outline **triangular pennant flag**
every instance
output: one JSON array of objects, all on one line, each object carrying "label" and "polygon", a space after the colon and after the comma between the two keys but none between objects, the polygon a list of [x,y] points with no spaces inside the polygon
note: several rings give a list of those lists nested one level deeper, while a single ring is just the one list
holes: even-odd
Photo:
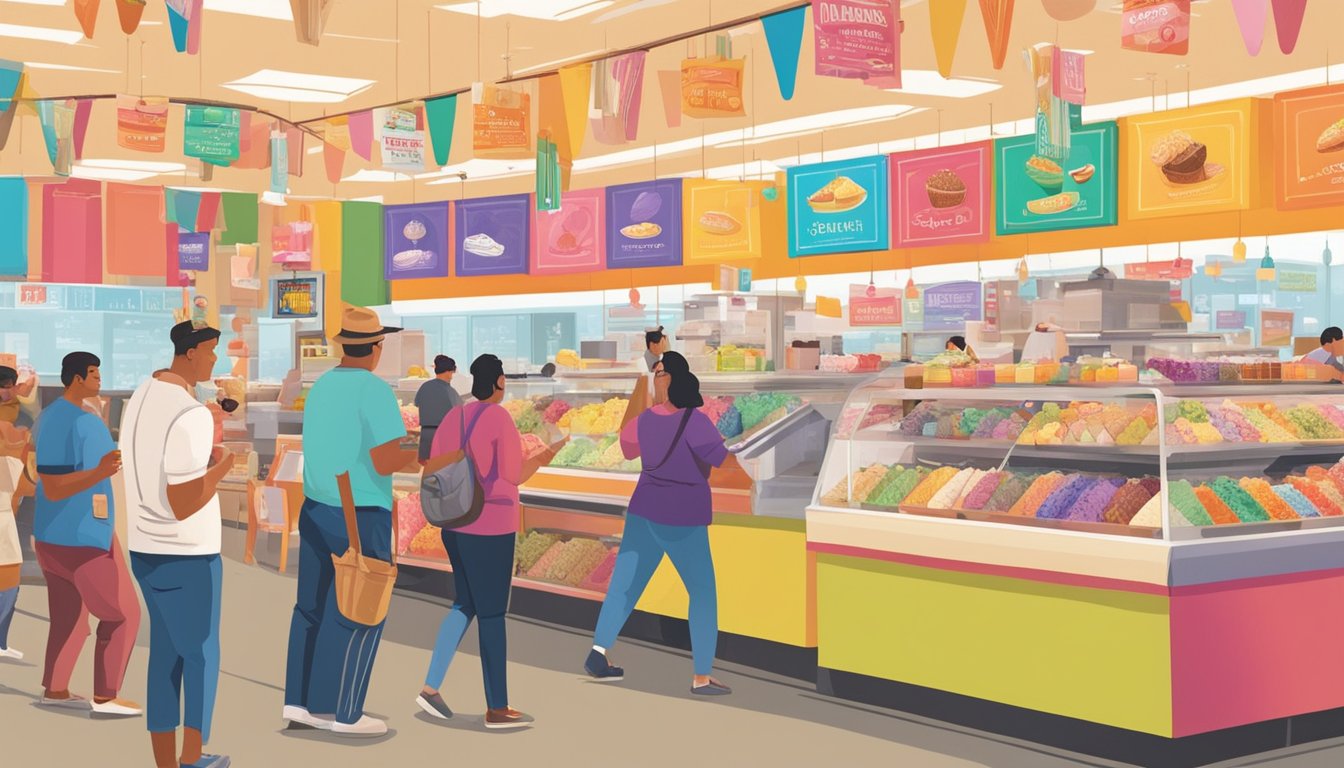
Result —
[{"label": "triangular pennant flag", "polygon": [[199,50],[203,0],[165,0],[168,10],[169,24],[176,51],[182,53],[197,54]]},{"label": "triangular pennant flag", "polygon": [[74,0],[73,4],[74,14],[80,25],[85,37],[89,39],[93,39],[99,7],[100,0]]},{"label": "triangular pennant flag", "polygon": [[350,114],[348,122],[351,148],[357,155],[366,161],[370,161],[372,157],[373,129],[373,116],[370,110]]},{"label": "triangular pennant flag", "polygon": [[795,91],[801,42],[806,18],[806,6],[801,6],[793,9],[765,16],[761,18],[778,85],[782,98],[787,101],[792,99]]},{"label": "triangular pennant flag", "polygon": [[1264,36],[1269,0],[1231,0],[1247,52],[1252,56],[1257,56],[1261,50]]},{"label": "triangular pennant flag", "polygon": [[191,0],[191,14],[188,20],[188,30],[187,53],[193,55],[198,54],[200,49],[201,31],[203,23],[203,0]]},{"label": "triangular pennant flag", "polygon": [[0,59],[0,111],[12,107],[12,101],[19,93],[19,88],[25,66],[23,62],[4,59]]},{"label": "triangular pennant flag", "polygon": [[323,147],[324,161],[327,179],[330,183],[335,184],[341,180],[343,173],[343,166],[346,152],[335,144],[330,142],[325,142]]},{"label": "triangular pennant flag", "polygon": [[959,40],[965,10],[966,0],[939,0],[929,3],[932,39],[940,75],[945,78],[951,78],[952,66]]},{"label": "triangular pennant flag", "polygon": [[349,120],[347,116],[338,116],[324,123],[322,129],[322,135],[324,142],[332,145],[343,152],[348,152],[351,148],[351,142],[349,126]]},{"label": "triangular pennant flag", "polygon": [[425,105],[425,114],[428,125],[428,131],[436,166],[447,166],[451,149],[457,111],[457,94],[452,94],[441,98],[426,100]]},{"label": "triangular pennant flag", "polygon": [[303,166],[305,135],[301,129],[291,124],[285,129],[288,157],[288,166],[287,171],[290,176],[301,178],[303,174]]},{"label": "triangular pennant flag", "polygon": [[121,28],[125,35],[132,35],[137,30],[146,6],[146,0],[115,0]]},{"label": "triangular pennant flag", "polygon": [[17,100],[11,100],[8,107],[0,112],[0,150],[3,150],[6,146],[13,122],[18,110],[18,104]]},{"label": "triangular pennant flag", "polygon": [[979,0],[983,20],[990,49],[994,70],[1003,69],[1010,35],[1015,0]]},{"label": "triangular pennant flag", "polygon": [[592,63],[584,63],[561,68],[558,73],[561,96],[567,128],[568,155],[571,159],[578,156],[581,152],[587,129],[587,107],[590,95],[592,68]]},{"label": "triangular pennant flag", "polygon": [[221,192],[203,192],[201,196],[196,218],[194,232],[209,232],[218,228],[220,206],[221,208]]},{"label": "triangular pennant flag", "polygon": [[287,176],[289,165],[288,144],[285,131],[280,130],[273,130],[270,135],[271,155],[270,182],[269,188],[272,193],[283,194],[288,193]]},{"label": "triangular pennant flag", "polygon": [[73,150],[75,159],[82,159],[84,141],[88,126],[91,110],[93,103],[92,99],[81,99],[76,102],[73,127]]},{"label": "triangular pennant flag", "polygon": [[290,0],[290,5],[295,28],[296,38],[301,43],[317,46],[319,43],[335,0]]},{"label": "triangular pennant flag", "polygon": [[1281,52],[1285,54],[1291,54],[1294,50],[1300,33],[1307,0],[1271,0],[1278,41]]},{"label": "triangular pennant flag", "polygon": [[660,91],[663,102],[666,123],[669,128],[681,127],[681,72],[677,70],[659,70],[658,75]]}]

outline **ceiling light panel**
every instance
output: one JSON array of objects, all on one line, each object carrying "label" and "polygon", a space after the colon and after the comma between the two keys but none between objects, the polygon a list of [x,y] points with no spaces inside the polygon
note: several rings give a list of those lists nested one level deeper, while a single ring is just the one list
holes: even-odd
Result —
[{"label": "ceiling light panel", "polygon": [[962,99],[978,97],[1001,89],[1002,85],[996,81],[979,78],[943,78],[937,71],[905,69],[901,72],[902,84],[901,89],[885,89],[889,92],[894,93]]},{"label": "ceiling light panel", "polygon": [[375,81],[365,79],[328,76],[266,69],[222,85],[226,88],[261,98],[283,101],[314,103],[339,103],[372,86]]},{"label": "ceiling light panel", "polygon": [[63,43],[68,45],[80,42],[83,38],[83,32],[76,30],[61,29],[4,23],[0,23],[0,37],[6,37],[47,42]]},{"label": "ceiling light panel", "polygon": [[483,18],[493,18],[503,16],[513,16],[550,21],[564,21],[582,17],[607,8],[614,4],[612,0],[480,0],[480,2],[462,2],[438,5],[439,9],[470,16],[479,16]]},{"label": "ceiling light panel", "polygon": [[267,19],[287,21],[293,21],[291,8],[289,0],[204,0],[203,6],[205,10],[235,14]]},{"label": "ceiling light panel", "polygon": [[65,5],[66,0],[0,0],[0,2],[16,3],[21,4],[60,7]]}]

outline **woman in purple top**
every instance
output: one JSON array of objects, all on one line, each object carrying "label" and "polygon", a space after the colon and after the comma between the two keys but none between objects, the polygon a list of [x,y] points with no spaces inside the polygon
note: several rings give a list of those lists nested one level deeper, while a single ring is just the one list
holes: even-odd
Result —
[{"label": "woman in purple top", "polygon": [[692,693],[699,695],[725,695],[732,690],[710,676],[717,643],[717,594],[707,529],[712,519],[711,493],[708,481],[711,468],[721,465],[728,455],[722,437],[711,420],[697,409],[703,404],[698,381],[683,355],[667,351],[653,367],[655,405],[626,423],[619,438],[626,459],[642,458],[644,467],[627,511],[624,533],[608,591],[598,619],[592,650],[584,668],[597,681],[623,680],[623,670],[608,663],[606,652],[611,647],[665,554],[671,559],[687,590],[694,669]]}]

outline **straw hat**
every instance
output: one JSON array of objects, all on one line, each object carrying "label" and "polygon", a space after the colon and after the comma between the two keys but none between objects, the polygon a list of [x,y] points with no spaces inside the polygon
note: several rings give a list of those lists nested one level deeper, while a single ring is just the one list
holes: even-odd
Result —
[{"label": "straw hat", "polygon": [[368,308],[347,305],[343,306],[340,332],[330,340],[340,345],[359,345],[376,343],[384,340],[387,335],[402,332],[402,328],[384,326],[376,312]]}]

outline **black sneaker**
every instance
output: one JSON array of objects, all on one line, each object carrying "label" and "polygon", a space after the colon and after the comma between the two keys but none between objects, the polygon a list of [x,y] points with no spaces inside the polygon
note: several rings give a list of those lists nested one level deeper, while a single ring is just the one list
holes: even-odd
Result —
[{"label": "black sneaker", "polygon": [[590,653],[584,665],[585,670],[595,682],[617,682],[624,680],[624,670],[609,663],[605,655],[594,649]]},{"label": "black sneaker", "polygon": [[416,700],[417,705],[426,713],[433,717],[440,719],[447,720],[452,718],[453,714],[451,710],[446,704],[440,694],[436,693],[431,695],[422,692],[418,696]]}]

